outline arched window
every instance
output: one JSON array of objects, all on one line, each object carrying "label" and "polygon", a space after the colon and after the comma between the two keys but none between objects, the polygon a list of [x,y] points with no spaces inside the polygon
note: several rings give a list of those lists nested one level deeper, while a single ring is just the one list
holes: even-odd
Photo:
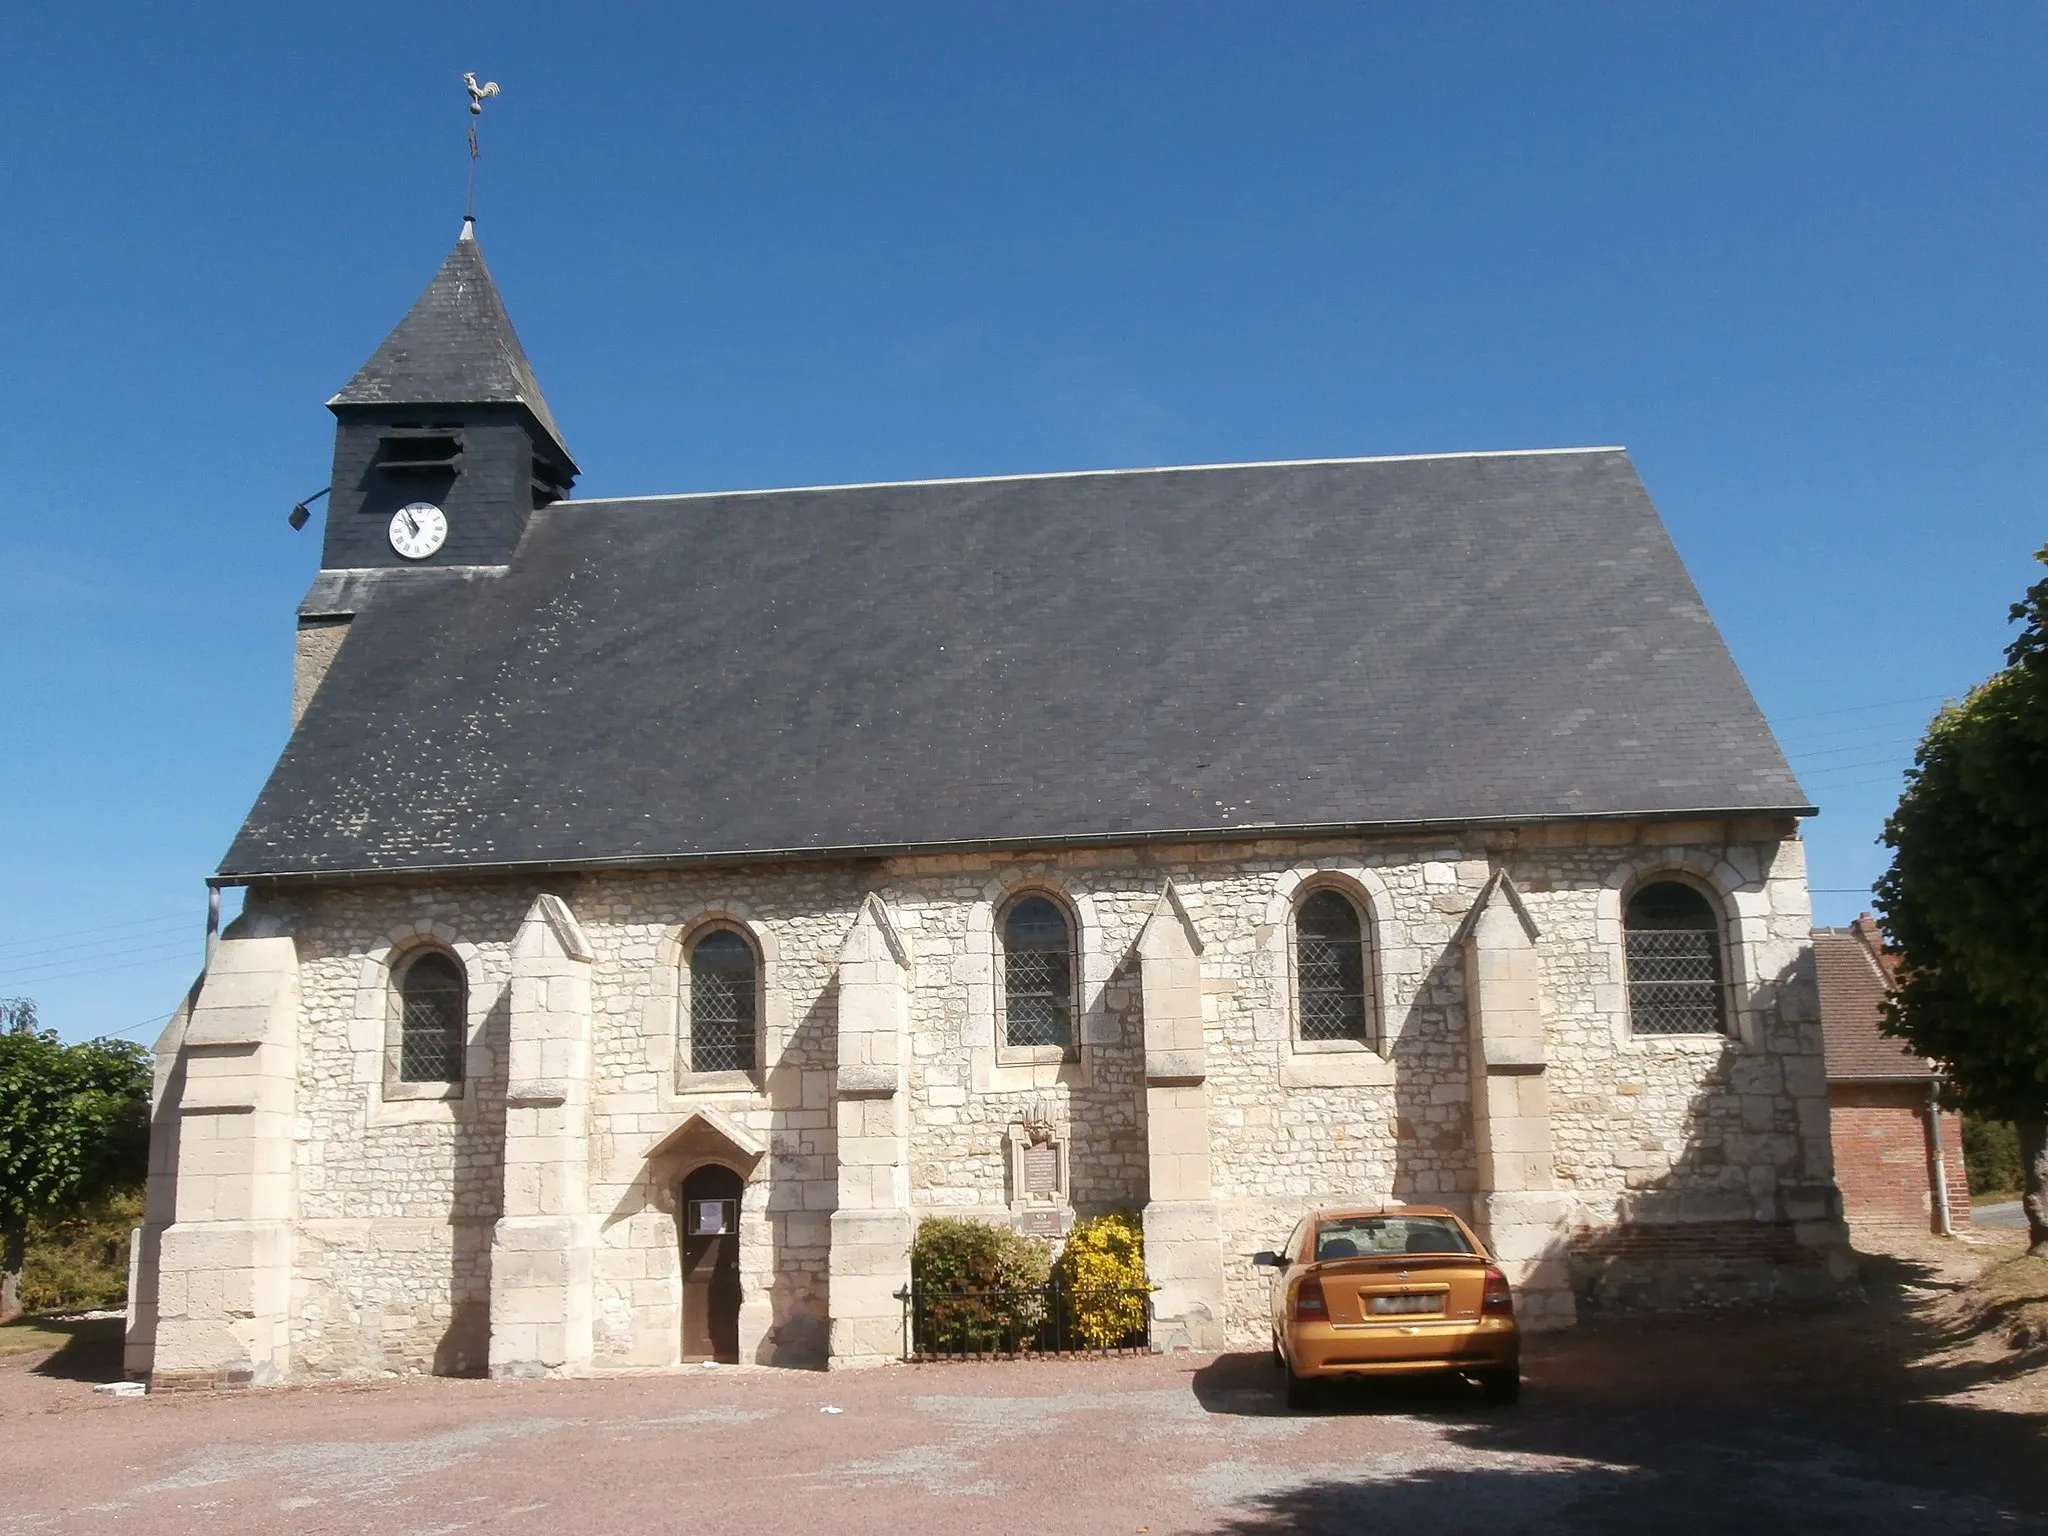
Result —
[{"label": "arched window", "polygon": [[1006,912],[1001,929],[1004,958],[1004,1000],[1005,1042],[1010,1046],[1071,1048],[1073,1037],[1074,987],[1074,951],[1069,921],[1060,906],[1045,896],[1031,894],[1015,902]]},{"label": "arched window", "polygon": [[690,1047],[692,1072],[755,1071],[756,1063],[757,962],[753,947],[740,933],[721,927],[702,936],[690,950]]},{"label": "arched window", "polygon": [[1712,1034],[1726,1030],[1720,920],[1706,895],[1691,885],[1667,878],[1644,885],[1631,896],[1623,914],[1631,1027],[1635,1034]]},{"label": "arched window", "polygon": [[1338,891],[1326,888],[1314,890],[1296,907],[1295,926],[1299,1037],[1304,1041],[1368,1040],[1369,1023],[1367,1000],[1367,957],[1362,919],[1354,903]]},{"label": "arched window", "polygon": [[462,1081],[467,1007],[465,974],[459,962],[444,950],[430,949],[417,954],[405,967],[398,983],[401,1003],[399,1081],[405,1083],[458,1083]]}]

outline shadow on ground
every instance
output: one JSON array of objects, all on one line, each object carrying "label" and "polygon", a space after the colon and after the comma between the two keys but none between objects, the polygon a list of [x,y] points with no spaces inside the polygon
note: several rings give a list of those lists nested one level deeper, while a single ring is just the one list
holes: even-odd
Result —
[{"label": "shadow on ground", "polygon": [[[1327,1393],[1316,1414],[1421,1418],[1435,1430],[1436,1452],[1389,1456],[1351,1467],[1308,1467],[1269,1486],[1232,1489],[1223,1531],[1245,1533],[1347,1533],[1397,1524],[1430,1531],[1660,1532],[1775,1530],[1867,1536],[1888,1532],[2048,1531],[2047,1420],[1952,1400],[1957,1393],[2016,1382],[2042,1363],[2039,1354],[1948,1353],[1978,1325],[1955,1310],[1925,1305],[1956,1286],[1931,1265],[1883,1253],[1863,1253],[1861,1298],[1823,1309],[1778,1309],[1683,1317],[1613,1318],[1526,1341],[1524,1400],[1514,1408],[1489,1408],[1457,1380],[1380,1380]],[[1195,1372],[1194,1394],[1207,1411],[1224,1415],[1283,1416],[1278,1374],[1265,1353],[1225,1356]]]},{"label": "shadow on ground", "polygon": [[29,1368],[34,1374],[59,1379],[96,1383],[122,1380],[124,1321],[120,1318],[68,1319],[42,1317],[23,1320],[23,1325],[42,1335],[60,1336],[61,1342],[42,1359]]}]

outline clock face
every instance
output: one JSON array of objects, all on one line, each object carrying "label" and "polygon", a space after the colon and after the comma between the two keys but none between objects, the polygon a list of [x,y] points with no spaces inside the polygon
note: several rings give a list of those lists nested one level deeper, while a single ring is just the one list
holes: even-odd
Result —
[{"label": "clock face", "polygon": [[393,513],[389,529],[389,538],[392,548],[403,557],[418,560],[430,557],[442,547],[447,537],[448,528],[446,516],[438,506],[427,502],[414,502]]}]

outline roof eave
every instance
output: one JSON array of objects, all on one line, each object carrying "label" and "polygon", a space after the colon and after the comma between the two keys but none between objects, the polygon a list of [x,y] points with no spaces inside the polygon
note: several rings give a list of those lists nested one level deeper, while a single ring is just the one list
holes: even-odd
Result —
[{"label": "roof eave", "polygon": [[1846,1083],[1879,1084],[1933,1083],[1945,1080],[1948,1074],[1940,1068],[1930,1067],[1918,1072],[1874,1073],[1828,1072],[1825,1079],[1829,1084]]},{"label": "roof eave", "polygon": [[1532,814],[1438,819],[1299,824],[1246,824],[1224,827],[769,849],[734,849],[695,853],[594,856],[588,859],[445,863],[321,870],[263,870],[213,874],[206,883],[214,888],[259,885],[354,884],[429,878],[568,874],[734,864],[802,862],[1129,845],[1423,834],[1590,822],[1801,818],[1818,814],[1812,805],[1786,805]]}]

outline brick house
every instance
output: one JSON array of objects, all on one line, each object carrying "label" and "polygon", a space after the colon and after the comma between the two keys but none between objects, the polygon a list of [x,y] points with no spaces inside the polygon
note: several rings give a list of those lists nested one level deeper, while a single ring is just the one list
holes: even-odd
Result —
[{"label": "brick house", "polygon": [[1969,1221],[1970,1207],[1958,1114],[1933,1112],[1940,1072],[1898,1040],[1881,1035],[1880,1026],[1893,958],[1885,953],[1876,923],[1865,912],[1846,928],[1817,928],[1812,937],[1826,1052],[1829,1101],[1836,1175],[1847,1219],[1853,1224],[1940,1231]]},{"label": "brick house", "polygon": [[1604,448],[1215,466],[589,500],[468,226],[419,301],[340,394],[321,566],[298,609],[293,733],[212,883],[244,888],[244,907],[160,1040],[149,1202],[136,1263],[128,1368],[165,1386],[418,1371],[564,1374],[715,1358],[850,1366],[900,1355],[908,1240],[920,1216],[969,1216],[1057,1239],[1078,1215],[1142,1212],[1157,1347],[1262,1346],[1265,1279],[1249,1262],[1320,1202],[1409,1199],[1467,1211],[1509,1268],[1531,1326],[1567,1326],[1583,1308],[1824,1291],[1846,1273],[1810,953],[1801,792],[1623,449]]}]

